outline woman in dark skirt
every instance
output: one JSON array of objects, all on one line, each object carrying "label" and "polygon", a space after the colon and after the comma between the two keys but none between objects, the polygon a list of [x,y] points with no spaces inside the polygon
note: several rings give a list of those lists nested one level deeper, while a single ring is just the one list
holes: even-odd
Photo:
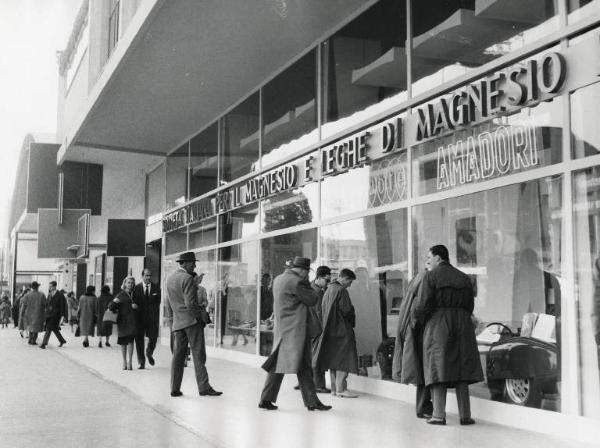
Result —
[{"label": "woman in dark skirt", "polygon": [[103,322],[102,319],[106,310],[108,306],[113,300],[113,296],[110,292],[110,286],[104,285],[101,289],[101,293],[97,300],[98,308],[98,317],[97,332],[99,339],[98,345],[101,349],[102,345],[102,337],[105,337],[105,344],[107,347],[111,347],[109,339],[112,334],[113,324],[112,322]]},{"label": "woman in dark skirt", "polygon": [[133,345],[136,332],[134,310],[137,306],[132,299],[132,294],[135,284],[135,280],[133,276],[128,276],[123,280],[122,289],[109,305],[110,309],[118,313],[117,321],[118,337],[117,343],[121,345],[121,349],[123,360],[123,370],[132,370]]}]

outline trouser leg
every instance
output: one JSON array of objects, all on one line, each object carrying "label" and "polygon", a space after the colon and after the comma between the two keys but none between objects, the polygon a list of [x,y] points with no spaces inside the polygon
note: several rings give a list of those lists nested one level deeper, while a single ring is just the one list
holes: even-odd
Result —
[{"label": "trouser leg", "polygon": [[172,332],[174,342],[172,362],[171,363],[171,392],[175,392],[180,390],[184,369],[184,364],[186,357],[186,351],[188,344],[188,338],[185,330],[180,330]]},{"label": "trouser leg", "polygon": [[315,405],[319,402],[318,398],[316,394],[315,387],[313,380],[313,374],[312,369],[310,365],[310,360],[305,359],[301,365],[299,370],[297,374],[298,381],[300,386],[303,402],[306,407]]},{"label": "trouser leg", "polygon": [[446,414],[445,412],[447,388],[445,384],[439,383],[430,386],[433,400],[433,417],[438,418],[445,418]]},{"label": "trouser leg", "polygon": [[149,337],[148,340],[148,344],[146,350],[146,354],[152,356],[155,350],[157,342],[157,337]]},{"label": "trouser leg", "polygon": [[433,405],[431,401],[431,393],[430,388],[422,384],[416,386],[416,414],[427,414],[431,415],[433,410]]},{"label": "trouser leg", "polygon": [[38,332],[36,332],[30,331],[29,336],[30,334],[30,342],[33,344],[37,342]]},{"label": "trouser leg", "polygon": [[139,364],[143,366],[144,364],[145,366],[145,353],[144,349],[145,341],[145,335],[143,329],[142,331],[138,331],[135,336],[135,344],[137,359]]},{"label": "trouser leg", "polygon": [[55,335],[59,342],[60,343],[65,343],[66,341],[64,337],[62,335],[60,331],[60,329],[56,329],[53,331]]},{"label": "trouser leg", "polygon": [[469,394],[468,383],[464,382],[459,382],[456,386],[456,394],[460,419],[471,418],[470,402],[470,398]]},{"label": "trouser leg", "polygon": [[336,380],[336,372],[335,370],[331,370],[329,372],[330,376],[330,380],[331,390],[333,394],[337,393]]},{"label": "trouser leg", "polygon": [[314,384],[317,389],[323,389],[326,387],[325,376],[325,372],[323,372],[317,369],[318,368],[314,368],[312,369],[313,373],[313,378]]},{"label": "trouser leg", "polygon": [[[204,392],[210,388],[208,373],[205,366],[206,360],[206,355],[204,333],[202,324],[198,323],[190,327],[189,327],[184,330],[187,334],[189,341],[191,354],[193,360],[196,379],[199,392]],[[186,351],[184,348],[184,354]]]},{"label": "trouser leg", "polygon": [[46,346],[48,344],[50,336],[53,330],[47,329],[44,334],[42,341],[42,346]]},{"label": "trouser leg", "polygon": [[281,385],[283,380],[284,374],[278,373],[273,373],[269,372],[266,377],[260,399],[262,401],[276,402]]}]

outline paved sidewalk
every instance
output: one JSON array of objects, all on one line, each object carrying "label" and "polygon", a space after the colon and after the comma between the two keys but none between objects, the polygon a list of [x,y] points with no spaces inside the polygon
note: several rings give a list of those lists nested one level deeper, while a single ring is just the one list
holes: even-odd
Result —
[{"label": "paved sidewalk", "polygon": [[[257,402],[266,375],[263,371],[242,364],[211,358],[207,365],[213,388],[224,391],[222,397],[200,397],[195,386],[192,366],[186,369],[182,387],[183,397],[171,398],[169,394],[169,369],[170,355],[168,347],[158,346],[157,365],[143,370],[136,369],[134,353],[134,371],[122,371],[119,346],[98,349],[96,338],[89,348],[83,349],[80,338],[73,338],[68,329],[64,332],[69,342],[62,348],[57,348],[54,340],[45,352],[20,341],[17,331],[0,330],[2,353],[8,348],[9,357],[3,359],[0,370],[6,384],[17,387],[3,387],[0,396],[3,427],[9,427],[12,439],[31,436],[33,441],[40,441],[45,431],[52,431],[56,438],[62,432],[60,446],[157,446],[198,447],[211,445],[223,447],[328,447],[465,447],[505,448],[510,446],[556,448],[582,448],[591,446],[572,441],[492,424],[479,420],[475,426],[461,427],[456,415],[449,415],[447,427],[432,427],[415,418],[413,406],[399,401],[365,394],[357,399],[346,399],[320,395],[323,402],[334,405],[330,412],[309,412],[304,408],[298,391],[294,391],[295,377],[286,376],[281,391],[278,411],[270,412],[257,409]],[[56,414],[46,411],[29,413],[25,403],[34,398],[45,409],[56,403]],[[0,435],[0,446],[37,446],[33,443],[3,445]],[[135,429],[135,421],[143,424],[139,431]],[[10,415],[11,421],[5,421],[5,415]],[[34,428],[30,435],[28,427]]]}]

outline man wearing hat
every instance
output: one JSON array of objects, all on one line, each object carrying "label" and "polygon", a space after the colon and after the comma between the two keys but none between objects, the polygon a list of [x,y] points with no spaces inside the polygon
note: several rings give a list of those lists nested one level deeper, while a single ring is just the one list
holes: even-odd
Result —
[{"label": "man wearing hat", "polygon": [[187,348],[189,343],[193,360],[198,389],[201,396],[217,396],[223,393],[213,389],[210,385],[207,371],[205,366],[206,358],[206,353],[204,335],[204,323],[200,317],[203,310],[198,298],[197,282],[194,277],[194,269],[197,263],[194,252],[184,252],[176,261],[179,265],[178,269],[167,278],[167,312],[172,321],[172,328],[174,344],[171,368],[171,396],[176,397],[183,395],[180,389],[183,376],[185,362],[187,357]]},{"label": "man wearing hat", "polygon": [[31,290],[23,297],[21,301],[20,316],[19,320],[26,323],[26,329],[29,333],[29,337],[28,344],[33,345],[37,345],[38,332],[42,332],[45,318],[45,306],[46,298],[44,294],[38,291],[40,284],[34,280],[31,284]]},{"label": "man wearing hat", "polygon": [[310,268],[310,258],[295,257],[290,267],[281,274],[275,278],[273,287],[274,305],[274,349],[262,368],[268,372],[258,407],[267,410],[277,410],[275,404],[284,374],[293,373],[297,374],[304,404],[309,411],[316,410],[326,411],[332,408],[320,402],[316,394],[311,365],[311,336],[308,330],[309,307],[314,306],[318,300],[318,296],[311,286],[307,279]]},{"label": "man wearing hat", "polygon": [[67,311],[66,300],[63,294],[57,290],[57,282],[52,280],[49,284],[49,291],[45,306],[45,322],[46,330],[40,348],[44,350],[48,342],[51,334],[53,331],[59,342],[59,346],[62,347],[66,342],[60,331],[60,324],[61,318],[67,319]]}]

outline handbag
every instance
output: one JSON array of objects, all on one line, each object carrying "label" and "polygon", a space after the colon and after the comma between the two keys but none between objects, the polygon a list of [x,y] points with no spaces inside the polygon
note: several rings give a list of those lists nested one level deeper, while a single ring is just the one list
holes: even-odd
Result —
[{"label": "handbag", "polygon": [[117,312],[111,311],[110,309],[106,309],[102,319],[103,322],[109,322],[116,323],[118,315]]}]

